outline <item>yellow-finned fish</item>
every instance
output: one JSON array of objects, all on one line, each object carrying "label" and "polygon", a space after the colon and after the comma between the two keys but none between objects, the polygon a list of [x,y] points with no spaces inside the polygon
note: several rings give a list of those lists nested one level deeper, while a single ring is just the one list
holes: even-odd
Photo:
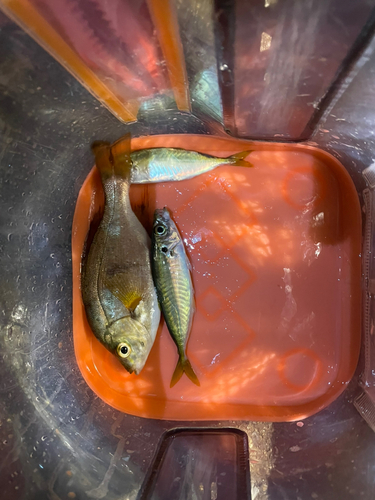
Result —
[{"label": "yellow-finned fish", "polygon": [[146,361],[155,339],[160,319],[160,311],[152,276],[150,258],[150,239],[145,230],[131,209],[129,197],[131,163],[130,156],[130,136],[110,146],[106,143],[98,143],[93,147],[96,158],[96,165],[100,172],[105,195],[104,215],[92,242],[82,273],[82,295],[89,323],[94,334],[110,352],[114,354],[129,372],[139,374]]},{"label": "yellow-finned fish", "polygon": [[180,234],[168,210],[165,208],[155,211],[152,238],[152,268],[154,280],[157,290],[160,305],[169,331],[178,349],[179,359],[170,384],[172,388],[180,379],[184,372],[197,386],[201,385],[186,355],[186,346],[191,327],[195,309],[194,298],[194,291],[191,276],[191,266]]},{"label": "yellow-finned fish", "polygon": [[151,148],[136,151],[131,154],[131,158],[133,165],[131,176],[131,183],[150,183],[185,180],[210,171],[221,165],[228,165],[248,167],[254,166],[245,159],[252,151],[244,151],[225,158],[216,157],[192,151],[175,148]]}]

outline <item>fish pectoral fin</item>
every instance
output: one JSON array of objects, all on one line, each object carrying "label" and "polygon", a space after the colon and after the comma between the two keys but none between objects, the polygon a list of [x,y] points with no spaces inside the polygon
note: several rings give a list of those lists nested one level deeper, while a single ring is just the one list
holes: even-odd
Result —
[{"label": "fish pectoral fin", "polygon": [[125,274],[120,273],[109,278],[108,276],[104,281],[104,285],[117,299],[121,301],[124,306],[131,312],[133,312],[142,300],[141,294],[135,289],[128,285],[128,281]]}]

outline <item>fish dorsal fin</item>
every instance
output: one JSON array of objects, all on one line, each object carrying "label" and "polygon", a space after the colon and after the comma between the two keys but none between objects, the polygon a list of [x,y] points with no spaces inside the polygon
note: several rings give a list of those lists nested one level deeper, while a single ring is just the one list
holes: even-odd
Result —
[{"label": "fish dorsal fin", "polygon": [[113,143],[110,149],[111,153],[111,158],[113,166],[113,170],[115,175],[123,178],[129,178],[132,164],[130,153],[131,149],[130,134],[128,134],[114,143]]},{"label": "fish dorsal fin", "polygon": [[128,275],[124,273],[119,273],[111,277],[106,277],[104,281],[104,285],[129,311],[133,312],[141,301],[142,297],[140,293],[136,290],[128,285],[129,281],[128,279]]}]

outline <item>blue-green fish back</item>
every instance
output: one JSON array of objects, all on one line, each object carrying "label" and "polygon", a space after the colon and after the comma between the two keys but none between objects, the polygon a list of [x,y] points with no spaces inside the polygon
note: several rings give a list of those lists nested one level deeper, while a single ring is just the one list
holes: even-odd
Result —
[{"label": "blue-green fish back", "polygon": [[131,155],[133,166],[131,177],[131,183],[146,183],[176,181],[188,179],[210,171],[221,165],[227,165],[251,167],[251,163],[244,159],[252,152],[250,151],[244,151],[225,158],[216,157],[192,151],[175,148],[151,148],[133,152]]}]

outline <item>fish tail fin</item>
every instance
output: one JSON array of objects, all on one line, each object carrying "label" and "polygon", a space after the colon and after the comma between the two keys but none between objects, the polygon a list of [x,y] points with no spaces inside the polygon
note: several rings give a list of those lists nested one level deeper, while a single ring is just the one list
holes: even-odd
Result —
[{"label": "fish tail fin", "polygon": [[247,167],[253,167],[253,164],[245,160],[245,158],[254,150],[248,150],[237,153],[233,154],[234,155],[229,156],[229,159],[233,160],[232,165],[236,166]]},{"label": "fish tail fin", "polygon": [[102,141],[98,140],[93,142],[91,148],[94,154],[102,148],[106,148],[111,145],[110,144],[110,143],[106,141]]},{"label": "fish tail fin", "polygon": [[91,147],[93,152],[95,156],[96,167],[97,167],[103,180],[112,176],[113,167],[112,167],[110,147],[110,143],[103,141],[95,141]]},{"label": "fish tail fin", "polygon": [[173,387],[181,378],[184,372],[185,372],[188,377],[192,382],[198,386],[200,386],[200,383],[188,359],[185,357],[180,356],[171,380],[170,387]]},{"label": "fish tail fin", "polygon": [[114,143],[112,145],[110,149],[114,175],[119,177],[128,178],[130,175],[132,164],[130,153],[131,151],[131,137],[130,132],[123,137]]}]

